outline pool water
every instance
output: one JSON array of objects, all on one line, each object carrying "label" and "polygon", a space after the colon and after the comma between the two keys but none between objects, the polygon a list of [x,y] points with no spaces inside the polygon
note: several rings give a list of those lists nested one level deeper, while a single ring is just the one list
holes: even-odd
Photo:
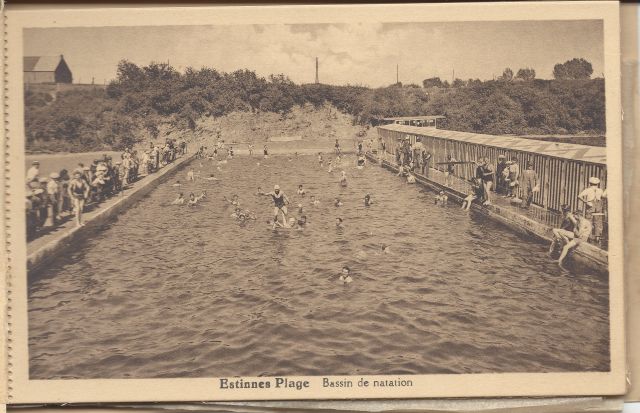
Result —
[{"label": "pool water", "polygon": [[[522,237],[474,212],[461,211],[456,203],[444,208],[434,205],[434,194],[404,181],[374,164],[357,171],[354,158],[333,173],[319,166],[314,156],[278,156],[268,159],[241,157],[220,165],[210,160],[193,160],[190,165],[200,176],[194,183],[185,182],[188,166],[98,233],[29,279],[29,332],[30,378],[132,378],[303,375],[609,371],[608,274],[564,273],[546,255],[547,246]],[[305,230],[274,230],[265,222],[272,217],[273,201],[255,194],[258,186],[269,192],[277,182],[291,200],[290,212],[301,202],[309,223]],[[221,199],[238,193],[243,208],[256,212],[257,220],[242,224],[231,218],[232,209]],[[195,207],[169,205],[179,191],[198,193],[206,188],[208,196]],[[351,267],[354,281],[346,286],[337,281],[343,264]],[[338,185],[341,168],[348,173],[348,187]],[[311,193],[322,202],[315,208],[308,203]],[[297,185],[303,184],[308,196],[296,196]],[[369,192],[374,204],[366,208],[362,199]],[[343,217],[345,229],[336,229],[335,217]],[[341,208],[332,206],[336,195],[345,203]],[[212,173],[221,179],[213,182],[202,179]],[[381,254],[381,244],[390,245],[390,254]]]}]

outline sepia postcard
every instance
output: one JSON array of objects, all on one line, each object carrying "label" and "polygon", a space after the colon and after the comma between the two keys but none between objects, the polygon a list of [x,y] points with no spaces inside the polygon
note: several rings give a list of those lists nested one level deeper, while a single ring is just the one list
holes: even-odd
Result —
[{"label": "sepia postcard", "polygon": [[4,213],[7,320],[5,331],[8,403],[297,400],[620,395],[626,391],[623,283],[622,163],[619,6],[615,1],[457,4],[73,8],[7,8],[5,12],[5,92]]}]

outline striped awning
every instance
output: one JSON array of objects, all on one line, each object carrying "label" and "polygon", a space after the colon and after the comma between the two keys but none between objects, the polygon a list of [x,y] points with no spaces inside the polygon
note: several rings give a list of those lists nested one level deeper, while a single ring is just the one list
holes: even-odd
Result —
[{"label": "striped awning", "polygon": [[539,141],[517,137],[492,135],[455,131],[432,128],[418,127],[395,124],[391,124],[378,127],[382,129],[400,132],[417,136],[432,137],[472,143],[506,149],[522,151],[531,153],[540,154],[562,158],[606,165],[606,147],[599,147],[576,144],[556,142]]}]

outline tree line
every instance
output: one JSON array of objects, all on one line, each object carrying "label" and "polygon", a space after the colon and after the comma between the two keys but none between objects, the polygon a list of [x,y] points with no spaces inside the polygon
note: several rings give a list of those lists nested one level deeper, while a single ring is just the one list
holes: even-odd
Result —
[{"label": "tree line", "polygon": [[583,59],[574,59],[554,68],[554,80],[535,79],[535,70],[528,68],[519,69],[515,76],[509,68],[497,79],[488,81],[456,79],[450,84],[437,78],[425,79],[422,86],[395,84],[386,87],[372,88],[355,85],[296,84],[283,74],[262,77],[249,70],[238,70],[230,73],[220,72],[212,68],[188,69],[181,73],[167,63],[153,63],[142,67],[128,61],[121,61],[118,65],[116,78],[104,89],[90,90],[74,90],[58,93],[55,99],[45,93],[25,90],[25,125],[28,150],[71,151],[117,149],[130,146],[141,139],[158,137],[161,123],[168,123],[177,129],[194,130],[200,117],[218,117],[235,111],[288,113],[294,106],[308,104],[319,108],[327,103],[353,116],[354,124],[377,125],[386,117],[424,115],[446,115],[443,127],[455,130],[495,134],[557,134],[586,132],[602,134],[605,130],[604,79],[591,79],[591,65]]}]

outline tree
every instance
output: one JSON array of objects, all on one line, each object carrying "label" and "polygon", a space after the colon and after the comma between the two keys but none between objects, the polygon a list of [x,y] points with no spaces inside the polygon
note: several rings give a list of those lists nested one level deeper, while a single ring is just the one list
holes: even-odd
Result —
[{"label": "tree", "polygon": [[467,84],[461,79],[457,78],[453,81],[452,86],[454,88],[458,88],[463,87]]},{"label": "tree", "polygon": [[527,81],[534,80],[536,76],[535,70],[531,68],[520,68],[517,73],[516,78],[521,79]]},{"label": "tree", "polygon": [[505,68],[501,77],[500,76],[500,80],[507,82],[511,82],[513,79],[514,75],[512,69],[508,68]]},{"label": "tree", "polygon": [[423,82],[423,87],[426,88],[436,87],[440,88],[443,87],[442,80],[438,77],[434,77],[432,78],[424,79]]},{"label": "tree", "polygon": [[582,58],[575,58],[562,64],[555,64],[553,74],[555,79],[563,80],[566,79],[589,79],[593,73],[593,69],[591,63]]}]

